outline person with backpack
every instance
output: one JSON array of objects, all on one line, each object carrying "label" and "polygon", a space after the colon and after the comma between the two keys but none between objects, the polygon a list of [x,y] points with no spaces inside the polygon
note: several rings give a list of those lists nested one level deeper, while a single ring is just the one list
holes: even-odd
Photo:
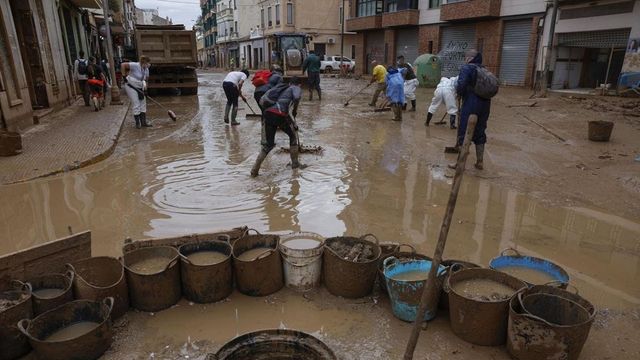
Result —
[{"label": "person with backpack", "polygon": [[78,81],[78,85],[82,94],[85,106],[90,106],[89,88],[87,82],[87,69],[89,64],[88,60],[84,58],[84,51],[79,51],[79,58],[74,61],[74,78]]},{"label": "person with backpack", "polygon": [[[261,166],[268,154],[275,146],[275,135],[277,130],[280,129],[286,133],[289,137],[291,164],[292,169],[303,168],[307,166],[299,162],[299,150],[297,134],[297,126],[294,119],[297,115],[297,110],[301,97],[302,91],[300,87],[300,79],[297,77],[293,77],[288,84],[284,83],[280,83],[265,93],[260,101],[262,107],[265,108],[264,115],[264,124],[266,140],[262,145],[262,149],[256,160],[254,165],[251,170],[251,177],[257,177]],[[288,113],[291,109],[291,115]]]},{"label": "person with backpack", "polygon": [[104,107],[104,93],[103,88],[106,82],[106,80],[102,66],[98,64],[95,57],[91,56],[89,59],[89,65],[87,69],[87,75],[88,79],[87,82],[90,89],[91,94],[91,102],[93,103],[95,111],[98,111]]},{"label": "person with backpack", "polygon": [[245,69],[241,71],[232,71],[227,74],[223,81],[223,87],[227,100],[224,116],[224,123],[230,123],[229,114],[231,109],[231,126],[239,125],[236,119],[238,107],[238,98],[242,98],[246,103],[246,98],[242,93],[242,86],[249,76],[249,71]]},{"label": "person with backpack", "polygon": [[303,75],[306,71],[308,75],[309,97],[309,101],[312,101],[313,95],[313,90],[316,90],[318,94],[318,99],[321,100],[320,75],[321,62],[319,57],[315,53],[312,49],[304,60],[302,65],[303,71]]},{"label": "person with backpack", "polygon": [[460,111],[460,116],[455,151],[458,152],[464,141],[465,134],[469,117],[472,113],[477,116],[477,123],[473,135],[472,140],[476,148],[476,160],[475,167],[482,171],[483,165],[484,146],[486,142],[486,131],[491,105],[491,99],[498,91],[498,79],[482,65],[482,54],[477,51],[472,49],[465,52],[465,60],[466,64],[461,67],[458,77],[456,88],[457,95],[462,99],[462,105]]},{"label": "person with backpack", "polygon": [[446,110],[450,117],[450,129],[456,129],[455,121],[458,110],[456,99],[456,85],[458,78],[454,77],[450,78],[442,77],[434,93],[430,106],[429,105],[425,126],[429,126],[431,120],[434,114],[443,102],[446,106]]},{"label": "person with backpack", "polygon": [[273,64],[269,70],[260,70],[255,73],[253,77],[252,82],[255,88],[254,94],[254,98],[262,112],[264,110],[260,104],[260,100],[263,95],[269,90],[277,85],[283,81],[283,73],[281,68],[278,64]]},{"label": "person with backpack", "polygon": [[152,125],[146,121],[146,97],[145,92],[147,89],[147,82],[149,78],[149,69],[151,65],[149,56],[141,55],[138,62],[123,62],[120,66],[123,79],[125,91],[131,102],[135,121],[135,125],[137,129],[144,127],[151,127]]}]

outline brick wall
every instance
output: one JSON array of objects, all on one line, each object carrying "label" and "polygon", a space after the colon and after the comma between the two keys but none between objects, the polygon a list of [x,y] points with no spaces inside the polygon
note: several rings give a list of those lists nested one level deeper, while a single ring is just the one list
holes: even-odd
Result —
[{"label": "brick wall", "polygon": [[356,48],[356,55],[355,59],[356,63],[356,68],[355,73],[359,75],[363,75],[367,67],[365,63],[366,62],[365,53],[365,39],[364,32],[360,32],[355,35],[353,35],[352,40]]},{"label": "brick wall", "polygon": [[384,13],[382,16],[382,28],[398,26],[415,25],[419,24],[419,10],[413,9],[408,10],[404,10],[390,13]]},{"label": "brick wall", "polygon": [[346,24],[346,31],[356,31],[363,30],[381,28],[382,16],[380,15],[374,15],[376,16],[359,17],[347,19]]},{"label": "brick wall", "polygon": [[386,48],[385,56],[385,65],[389,65],[395,62],[395,43],[396,31],[393,29],[385,29],[384,35],[384,39]]},{"label": "brick wall", "polygon": [[432,41],[432,53],[438,53],[439,46],[440,32],[440,25],[424,25],[419,27],[419,33],[418,42],[419,40],[418,46],[419,54],[424,54],[429,52],[429,42]]},{"label": "brick wall", "polygon": [[497,74],[499,73],[501,48],[502,43],[503,21],[501,20],[491,20],[476,23],[476,49],[481,50],[483,57],[483,63],[492,73]]},{"label": "brick wall", "polygon": [[487,17],[496,17],[500,16],[501,0],[472,0],[468,1],[465,1],[448,4],[443,4],[441,7],[440,20],[445,21],[469,19]]}]

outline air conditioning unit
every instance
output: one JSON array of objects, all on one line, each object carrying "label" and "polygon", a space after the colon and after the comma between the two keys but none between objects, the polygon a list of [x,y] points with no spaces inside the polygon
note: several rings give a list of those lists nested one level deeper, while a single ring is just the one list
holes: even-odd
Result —
[{"label": "air conditioning unit", "polygon": [[335,38],[330,38],[332,37],[328,38],[328,43],[331,44],[335,44],[336,40]]}]

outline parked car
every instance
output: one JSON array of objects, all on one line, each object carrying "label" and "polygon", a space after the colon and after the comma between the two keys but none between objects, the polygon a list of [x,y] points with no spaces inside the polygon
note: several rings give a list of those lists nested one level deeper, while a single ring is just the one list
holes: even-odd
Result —
[{"label": "parked car", "polygon": [[[331,72],[335,70],[340,70],[340,56],[325,56],[321,60],[321,71],[326,72]],[[355,61],[349,58],[343,57],[342,62],[343,66],[346,66],[349,72],[353,72],[355,68]]]}]

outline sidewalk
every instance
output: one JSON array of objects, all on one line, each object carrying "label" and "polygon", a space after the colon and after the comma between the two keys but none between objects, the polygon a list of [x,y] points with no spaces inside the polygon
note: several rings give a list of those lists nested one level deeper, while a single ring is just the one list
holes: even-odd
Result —
[{"label": "sidewalk", "polygon": [[98,112],[93,111],[91,107],[84,107],[81,98],[70,106],[47,116],[40,120],[40,124],[35,125],[22,134],[23,150],[22,154],[10,157],[0,157],[0,184],[6,184],[19,182],[75,169],[97,162],[109,156],[115,147],[124,120],[128,112],[129,102],[126,97],[122,96],[125,105],[111,105]]}]

